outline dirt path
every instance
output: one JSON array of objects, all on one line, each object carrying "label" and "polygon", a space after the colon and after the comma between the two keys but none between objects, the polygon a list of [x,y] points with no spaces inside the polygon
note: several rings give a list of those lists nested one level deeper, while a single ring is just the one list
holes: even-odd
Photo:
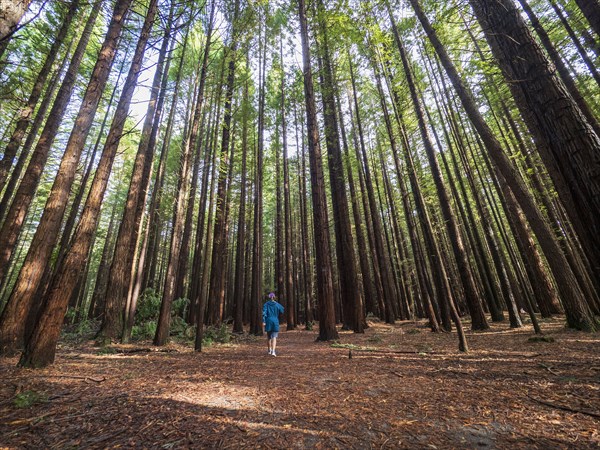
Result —
[{"label": "dirt path", "polygon": [[[15,368],[16,358],[0,359],[0,448],[325,448],[600,448],[600,418],[591,416],[600,412],[600,336],[565,331],[558,320],[543,324],[556,342],[530,342],[531,329],[507,330],[504,323],[487,333],[468,333],[472,352],[465,356],[456,352],[455,335],[429,333],[423,324],[402,323],[392,327],[374,323],[363,336],[341,333],[341,343],[375,349],[380,352],[351,351],[315,341],[316,332],[301,331],[281,332],[278,357],[268,356],[264,339],[246,338],[243,343],[211,347],[199,355],[186,346],[171,344],[168,352],[148,352],[150,346],[122,346],[116,351],[129,353],[100,354],[92,345],[63,346],[53,367],[38,372]],[[26,408],[15,407],[16,393],[22,397],[30,391],[39,396],[38,402]],[[591,414],[560,410],[562,406]]]}]

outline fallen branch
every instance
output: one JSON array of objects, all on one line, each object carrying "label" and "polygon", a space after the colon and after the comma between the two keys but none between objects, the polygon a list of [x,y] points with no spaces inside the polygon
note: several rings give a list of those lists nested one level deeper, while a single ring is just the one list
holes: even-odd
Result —
[{"label": "fallen branch", "polygon": [[168,349],[170,348],[165,349],[143,348],[133,348],[131,349],[115,349],[118,354],[122,354],[143,353],[169,353],[178,352],[178,350],[174,349]]},{"label": "fallen branch", "polygon": [[545,369],[551,373],[552,374],[557,376],[561,375],[559,373],[555,371],[550,367],[542,363],[540,363],[537,365]]},{"label": "fallen branch", "polygon": [[87,376],[65,375],[54,375],[48,374],[46,375],[28,375],[29,378],[33,377],[40,378],[59,378],[80,379],[86,381],[92,381],[98,383],[104,382],[106,379],[106,377],[98,378]]},{"label": "fallen branch", "polygon": [[557,409],[575,413],[578,413],[586,415],[597,418],[600,418],[600,413],[568,407],[569,406],[560,405],[542,400],[531,396],[532,395],[526,394],[530,399],[541,404]]},{"label": "fallen branch", "polygon": [[442,354],[445,352],[425,351],[414,350],[412,351],[392,350],[360,348],[336,347],[332,348],[348,349],[352,352],[367,352],[372,353],[395,354],[409,354],[413,355],[424,354]]}]

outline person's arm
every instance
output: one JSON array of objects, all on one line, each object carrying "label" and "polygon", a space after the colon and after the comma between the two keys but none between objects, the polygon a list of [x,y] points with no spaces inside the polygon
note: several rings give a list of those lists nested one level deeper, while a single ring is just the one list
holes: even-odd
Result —
[{"label": "person's arm", "polygon": [[262,317],[262,321],[264,327],[266,323],[267,306],[266,302],[263,306]]}]

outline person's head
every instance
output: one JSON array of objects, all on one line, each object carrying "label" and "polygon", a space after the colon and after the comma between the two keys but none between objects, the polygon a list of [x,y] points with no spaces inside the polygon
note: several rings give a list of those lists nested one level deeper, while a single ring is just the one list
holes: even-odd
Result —
[{"label": "person's head", "polygon": [[275,299],[275,294],[274,292],[270,292],[268,295],[268,297],[269,299],[274,301]]}]

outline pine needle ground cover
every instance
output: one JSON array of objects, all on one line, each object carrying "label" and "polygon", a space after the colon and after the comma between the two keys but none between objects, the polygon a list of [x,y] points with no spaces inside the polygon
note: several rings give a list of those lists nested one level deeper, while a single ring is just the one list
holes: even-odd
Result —
[{"label": "pine needle ground cover", "polygon": [[559,319],[544,322],[548,341],[530,340],[532,329],[506,330],[505,325],[494,326],[490,332],[469,332],[470,354],[457,353],[455,335],[430,333],[423,322],[400,322],[393,326],[372,322],[363,336],[341,331],[339,343],[315,343],[319,330],[281,332],[278,358],[267,355],[264,339],[245,336],[229,344],[214,344],[200,354],[183,345],[172,343],[160,350],[146,342],[111,347],[111,351],[101,351],[90,341],[82,345],[62,341],[55,366],[39,371],[16,368],[15,358],[0,359],[0,448],[320,448],[598,448],[600,444],[600,337],[566,330]]}]

